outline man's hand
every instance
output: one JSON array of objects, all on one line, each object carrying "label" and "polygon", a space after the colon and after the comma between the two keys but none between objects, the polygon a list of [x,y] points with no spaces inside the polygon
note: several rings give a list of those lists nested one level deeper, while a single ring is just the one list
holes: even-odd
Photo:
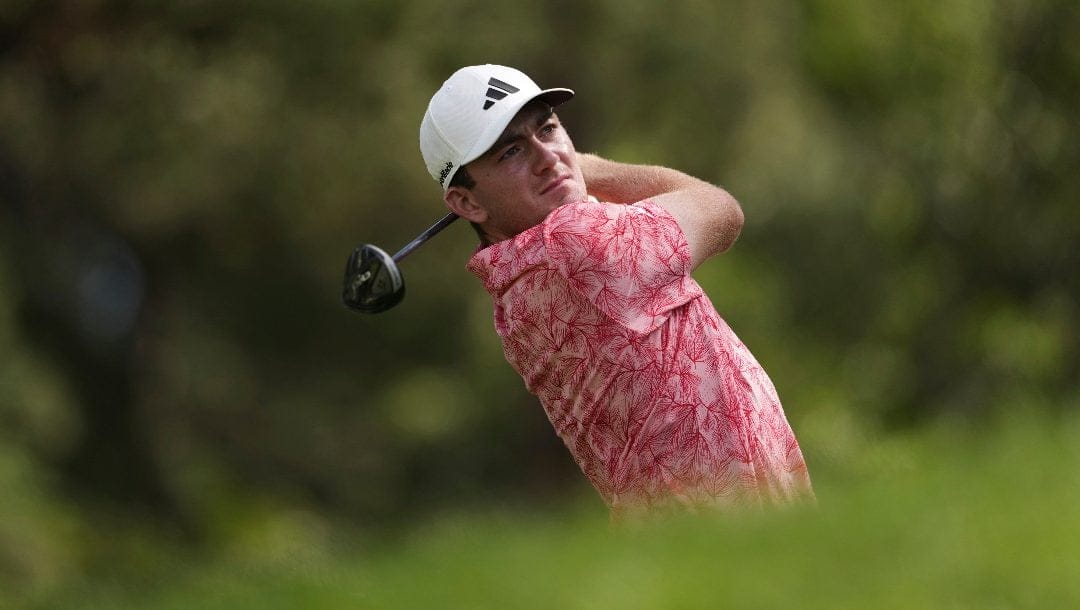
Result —
[{"label": "man's hand", "polygon": [[584,176],[588,193],[603,201],[614,203],[631,203],[648,199],[666,209],[676,220],[690,245],[692,268],[696,269],[705,260],[728,249],[736,240],[743,225],[744,218],[740,205],[726,190],[673,169],[657,166],[635,165],[615,162],[590,154],[578,153],[578,160]]}]

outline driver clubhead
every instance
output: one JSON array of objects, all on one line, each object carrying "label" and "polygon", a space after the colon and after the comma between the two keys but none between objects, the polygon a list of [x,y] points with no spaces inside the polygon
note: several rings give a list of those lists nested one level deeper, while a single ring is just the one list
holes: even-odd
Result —
[{"label": "driver clubhead", "polygon": [[398,304],[404,298],[405,290],[403,277],[396,263],[390,255],[376,246],[366,244],[355,249],[347,261],[344,277],[342,300],[346,307],[362,313],[376,313],[384,311]]}]

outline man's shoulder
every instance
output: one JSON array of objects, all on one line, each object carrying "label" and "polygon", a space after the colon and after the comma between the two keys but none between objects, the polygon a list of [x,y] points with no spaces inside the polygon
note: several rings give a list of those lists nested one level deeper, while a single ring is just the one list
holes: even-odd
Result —
[{"label": "man's shoulder", "polygon": [[670,311],[703,295],[700,288],[689,276],[689,251],[674,219],[663,208],[648,200],[629,205],[586,202],[564,206],[553,212],[545,227],[545,258],[574,291],[623,327],[639,333],[651,332],[666,320]]},{"label": "man's shoulder", "polygon": [[540,226],[545,245],[548,249],[581,248],[591,249],[598,240],[606,242],[615,237],[635,242],[641,240],[679,241],[682,237],[677,223],[669,212],[649,199],[630,204],[603,203],[595,200],[564,205],[550,213]]},{"label": "man's shoulder", "polygon": [[602,202],[590,197],[588,201],[566,204],[556,209],[549,214],[542,224],[546,229],[559,228],[569,228],[579,225],[586,230],[595,229],[606,223],[616,222],[632,217],[654,218],[667,215],[665,210],[648,199],[629,204],[623,204]]},{"label": "man's shoulder", "polygon": [[552,211],[545,219],[542,224],[546,226],[559,225],[569,223],[603,218],[607,212],[606,208],[608,204],[601,203],[594,199],[584,201],[565,204]]}]

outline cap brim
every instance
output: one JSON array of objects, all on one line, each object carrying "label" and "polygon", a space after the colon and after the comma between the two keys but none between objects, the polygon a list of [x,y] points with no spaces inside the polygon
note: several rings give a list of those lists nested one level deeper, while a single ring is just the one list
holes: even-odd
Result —
[{"label": "cap brim", "polygon": [[573,98],[575,94],[573,90],[561,88],[549,89],[543,91],[532,99],[539,99],[554,107],[566,102]]}]

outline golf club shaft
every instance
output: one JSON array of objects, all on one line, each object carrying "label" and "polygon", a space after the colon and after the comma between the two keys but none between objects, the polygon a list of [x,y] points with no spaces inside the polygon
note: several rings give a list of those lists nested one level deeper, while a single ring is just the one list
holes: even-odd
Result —
[{"label": "golf club shaft", "polygon": [[399,262],[427,240],[448,226],[459,217],[453,213],[449,213],[395,253],[392,258],[395,262]]}]

